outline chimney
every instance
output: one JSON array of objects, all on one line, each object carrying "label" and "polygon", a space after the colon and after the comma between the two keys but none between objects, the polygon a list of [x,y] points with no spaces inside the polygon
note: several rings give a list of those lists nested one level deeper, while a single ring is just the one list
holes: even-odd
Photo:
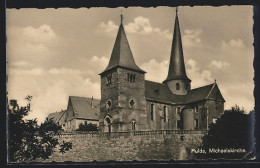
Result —
[{"label": "chimney", "polygon": [[93,106],[93,97],[92,95],[91,104],[91,108],[95,108]]}]

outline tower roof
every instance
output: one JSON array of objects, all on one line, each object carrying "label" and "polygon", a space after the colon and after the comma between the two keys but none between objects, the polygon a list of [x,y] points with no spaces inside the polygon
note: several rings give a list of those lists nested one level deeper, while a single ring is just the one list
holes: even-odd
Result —
[{"label": "tower roof", "polygon": [[145,73],[145,71],[144,71],[137,66],[136,64],[133,56],[127,39],[122,22],[122,15],[121,17],[121,24],[120,24],[116,39],[112,52],[111,57],[109,63],[107,67],[101,74],[108,70],[109,70],[115,67],[121,67]]},{"label": "tower roof", "polygon": [[184,61],[183,50],[182,46],[181,35],[180,30],[178,17],[177,10],[176,8],[176,13],[174,31],[172,44],[172,48],[170,58],[169,68],[168,75],[165,81],[163,82],[166,82],[172,80],[178,79],[191,80],[187,77],[186,73]]}]

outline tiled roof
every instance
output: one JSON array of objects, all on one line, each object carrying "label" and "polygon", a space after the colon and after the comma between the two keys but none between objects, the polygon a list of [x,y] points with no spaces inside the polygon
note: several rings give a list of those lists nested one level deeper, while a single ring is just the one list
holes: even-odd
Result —
[{"label": "tiled roof", "polygon": [[136,65],[136,64],[130,48],[127,38],[125,33],[124,28],[122,24],[120,24],[120,25],[116,39],[112,52],[111,57],[109,63],[107,67],[101,74],[106,71],[118,66],[131,69],[134,70],[144,73],[146,72],[142,70]]},{"label": "tiled roof", "polygon": [[207,97],[209,99],[216,99],[222,101],[224,101],[225,103],[225,101],[219,89],[217,84],[214,85],[214,86]]},{"label": "tiled roof", "polygon": [[185,103],[185,95],[179,95],[173,94],[167,85],[155,82],[145,80],[145,95],[146,99],[150,99],[156,101],[168,103]]},{"label": "tiled roof", "polygon": [[[90,119],[98,120],[99,119],[100,105],[100,100],[98,99],[93,99],[93,101],[92,100],[92,98],[81,97],[71,96],[69,98],[72,104],[73,110],[74,110],[75,118],[79,118]],[[93,104],[91,107],[91,101]]]},{"label": "tiled roof", "polygon": [[215,83],[208,85],[193,89],[188,91],[187,96],[186,102],[188,103],[193,102],[194,102],[206,99],[210,93],[213,88],[214,84]]},{"label": "tiled roof", "polygon": [[50,113],[47,118],[48,118],[48,120],[52,119],[56,124],[60,119],[62,116],[66,111],[62,111],[60,112]]},{"label": "tiled roof", "polygon": [[[220,92],[217,85],[215,83],[197,88],[187,91],[189,92],[185,95],[179,95],[173,94],[167,85],[155,82],[145,80],[145,95],[146,99],[149,99],[155,101],[168,103],[173,104],[181,104],[181,103],[185,104],[199,101],[214,97],[215,98],[225,101]],[[211,93],[214,88],[218,91],[215,93]]]},{"label": "tiled roof", "polygon": [[[210,98],[216,98],[225,101],[222,96],[220,92],[216,83],[215,83],[201,87],[190,90],[186,95],[179,95],[173,94],[167,85],[155,82],[145,80],[145,98],[149,100],[163,103],[176,104],[185,104],[199,101],[204,100]],[[72,117],[77,118],[97,120],[99,119],[100,105],[100,101],[99,99],[95,99],[83,97],[70,96],[69,99],[71,103],[75,116]],[[55,112],[57,113],[52,113],[48,115],[48,119],[52,119],[56,122],[57,122],[61,119],[63,112]],[[217,91],[213,93],[213,89]]]}]

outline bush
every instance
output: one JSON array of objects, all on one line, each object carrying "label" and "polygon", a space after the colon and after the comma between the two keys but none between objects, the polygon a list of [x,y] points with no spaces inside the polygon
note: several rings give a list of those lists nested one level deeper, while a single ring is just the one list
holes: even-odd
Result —
[{"label": "bush", "polygon": [[88,125],[88,123],[84,123],[84,124],[81,123],[80,122],[79,127],[76,131],[98,131],[98,128],[96,124],[89,123]]}]

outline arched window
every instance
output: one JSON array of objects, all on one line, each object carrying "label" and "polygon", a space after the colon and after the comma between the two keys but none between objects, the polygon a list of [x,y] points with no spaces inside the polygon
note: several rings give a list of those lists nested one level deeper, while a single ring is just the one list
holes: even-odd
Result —
[{"label": "arched window", "polygon": [[112,83],[112,74],[108,74],[106,77],[106,84],[108,84]]},{"label": "arched window", "polygon": [[165,105],[163,108],[163,116],[164,122],[166,122],[167,116],[167,107]]},{"label": "arched window", "polygon": [[181,120],[178,120],[177,123],[177,129],[180,129],[181,127]]},{"label": "arched window", "polygon": [[176,83],[176,90],[180,90],[180,83]]},{"label": "arched window", "polygon": [[128,73],[128,82],[135,83],[135,77],[136,75]]},{"label": "arched window", "polygon": [[199,125],[199,123],[198,119],[195,119],[195,128],[197,129]]},{"label": "arched window", "polygon": [[106,107],[109,108],[111,107],[112,103],[112,101],[111,100],[107,100],[106,103]]},{"label": "arched window", "polygon": [[153,122],[154,118],[154,104],[151,104],[151,110],[150,108],[151,112],[151,119]]},{"label": "arched window", "polygon": [[105,119],[108,124],[112,123],[111,122],[111,121],[108,117]]},{"label": "arched window", "polygon": [[132,129],[133,130],[137,129],[136,128],[136,121],[134,120],[131,121]]},{"label": "arched window", "polygon": [[199,109],[198,105],[196,106],[195,107],[195,112],[198,113]]},{"label": "arched window", "polygon": [[105,120],[105,124],[107,128],[105,128],[105,132],[111,133],[111,121],[109,117],[106,117]]},{"label": "arched window", "polygon": [[177,107],[177,114],[180,114],[181,112],[181,107]]}]

